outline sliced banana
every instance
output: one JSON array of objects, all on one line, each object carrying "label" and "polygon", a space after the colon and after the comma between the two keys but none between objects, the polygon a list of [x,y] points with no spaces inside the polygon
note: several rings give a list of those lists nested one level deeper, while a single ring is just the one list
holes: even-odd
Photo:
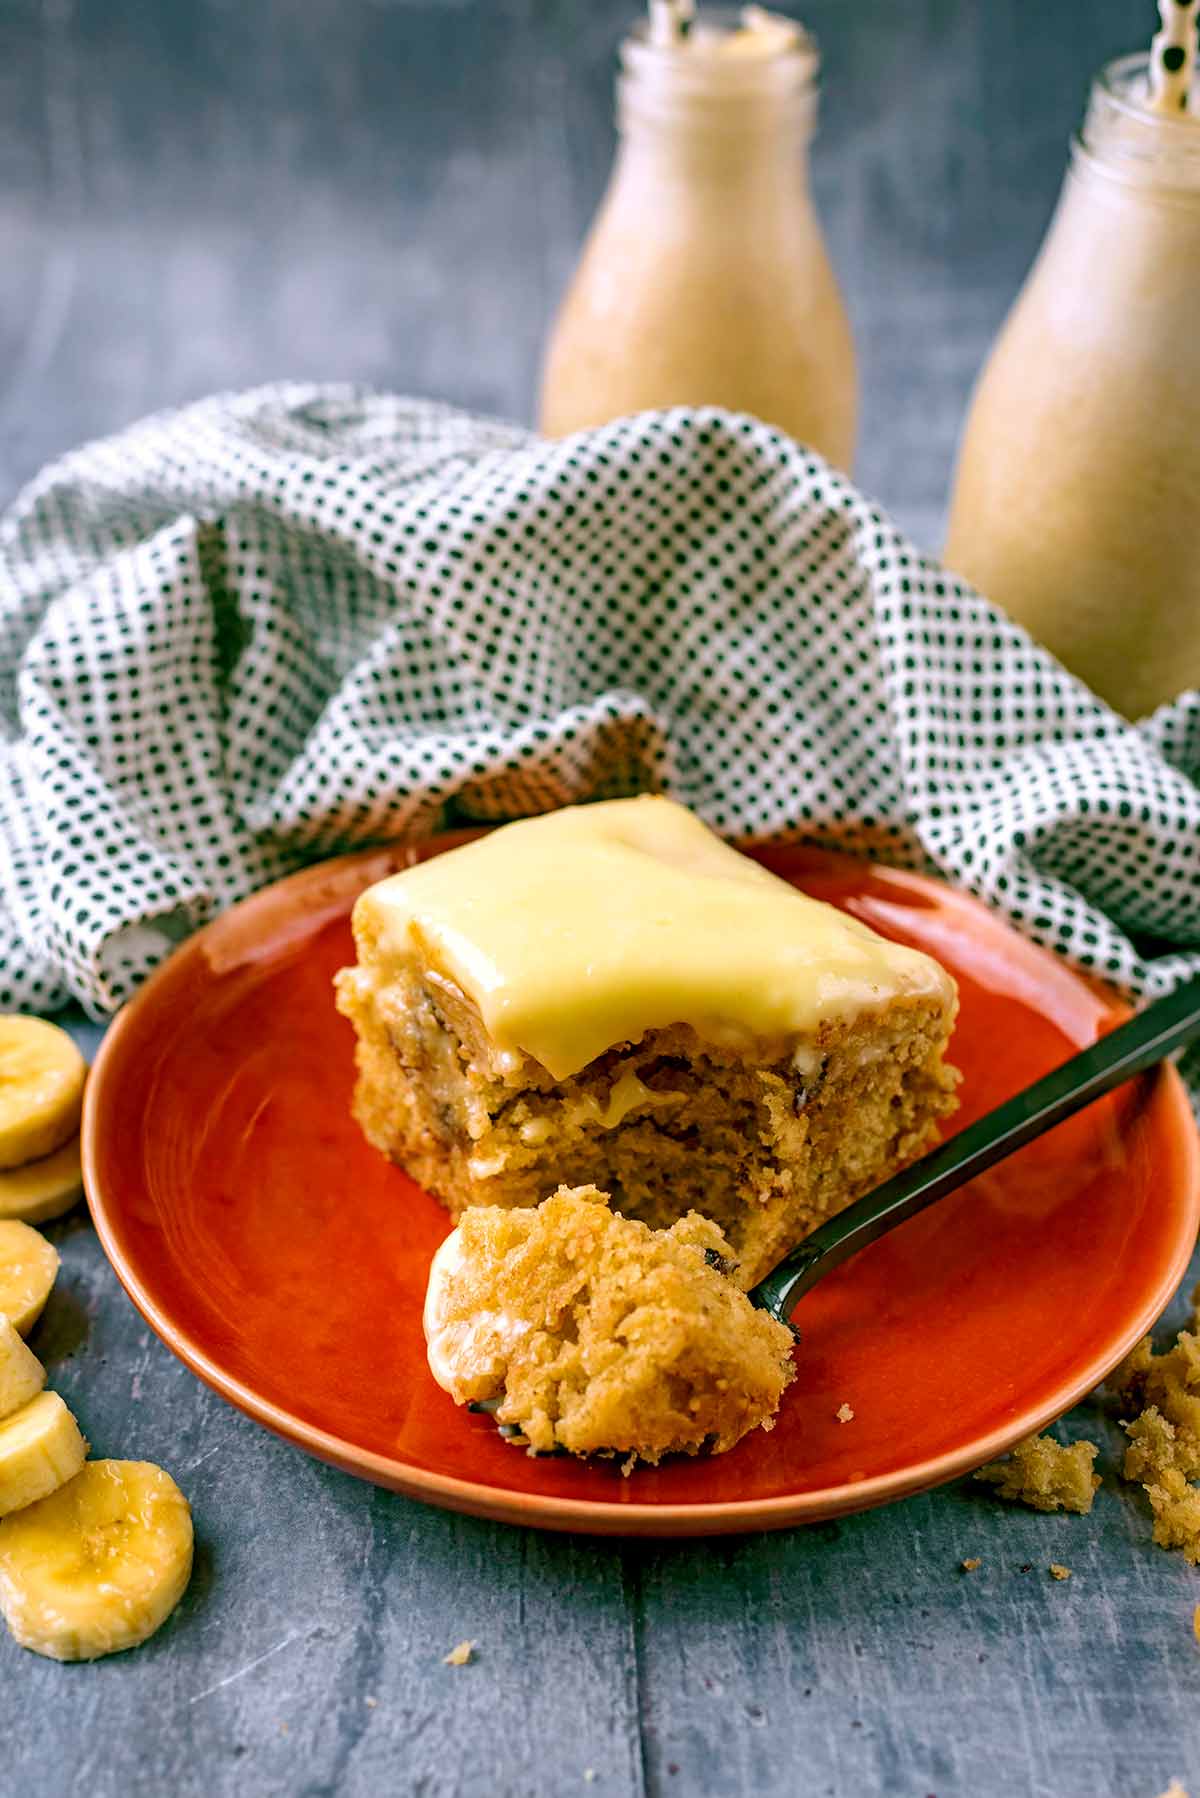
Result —
[{"label": "sliced banana", "polygon": [[100,1460],[88,1463],[78,1475],[51,1496],[0,1523],[0,1612],[20,1645],[60,1661],[88,1660],[137,1646],[158,1629],[181,1599],[192,1573],[193,1535],[190,1507],[173,1479],[162,1469],[145,1462]]},{"label": "sliced banana", "polygon": [[50,1155],[20,1167],[0,1170],[0,1219],[17,1219],[32,1224],[46,1222],[61,1216],[73,1208],[84,1190],[80,1153],[80,1138],[77,1134]]},{"label": "sliced banana", "polygon": [[0,1422],[28,1403],[40,1393],[45,1383],[45,1368],[24,1342],[10,1320],[0,1312]]},{"label": "sliced banana", "polygon": [[0,1169],[11,1168],[49,1156],[78,1132],[87,1066],[72,1038],[60,1028],[37,1018],[0,1014]]},{"label": "sliced banana", "polygon": [[27,1335],[41,1314],[54,1283],[59,1265],[59,1257],[54,1247],[39,1232],[23,1222],[15,1220],[0,1220],[0,1313],[6,1316],[21,1335]]},{"label": "sliced banana", "polygon": [[42,1392],[0,1424],[0,1519],[49,1496],[77,1474],[87,1458],[87,1446],[70,1411],[57,1393]]}]

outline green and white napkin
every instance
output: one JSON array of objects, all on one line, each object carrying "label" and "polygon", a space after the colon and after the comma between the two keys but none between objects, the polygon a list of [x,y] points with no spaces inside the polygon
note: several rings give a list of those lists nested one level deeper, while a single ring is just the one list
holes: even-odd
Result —
[{"label": "green and white napkin", "polygon": [[467,820],[512,818],[570,801],[655,788],[673,793],[731,838],[799,837],[941,874],[1004,912],[1023,932],[1135,994],[1158,995],[1200,968],[1200,695],[1191,692],[1134,727],[1117,717],[992,607],[921,554],[872,505],[818,459],[762,424],[708,408],[645,414],[556,443],[436,405],[343,388],[279,386],[195,404],[74,452],[41,474],[0,522],[0,1009],[55,1007],[72,994],[96,1015],[113,1010],[184,934],[248,891],[318,857]]}]

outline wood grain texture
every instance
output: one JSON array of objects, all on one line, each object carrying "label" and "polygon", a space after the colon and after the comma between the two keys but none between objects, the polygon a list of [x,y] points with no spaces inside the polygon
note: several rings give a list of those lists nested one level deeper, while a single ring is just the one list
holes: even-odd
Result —
[{"label": "wood grain texture", "polygon": [[[348,1480],[276,1442],[204,1390],[140,1325],[81,1216],[57,1228],[64,1273],[34,1343],[98,1452],[158,1458],[177,1474],[196,1507],[198,1572],[180,1613],[145,1650],[86,1670],[42,1663],[0,1640],[0,1795],[13,1798],[289,1795],[517,1798],[644,1794],[1153,1798],[1175,1777],[1200,1783],[1200,1661],[1190,1629],[1197,1573],[1150,1546],[1146,1509],[1110,1479],[1122,1438],[1097,1406],[1074,1413],[1066,1428],[1104,1442],[1106,1485],[1089,1520],[1010,1511],[968,1483],[839,1525],[711,1544],[624,1546],[521,1533],[428,1510]],[[0,501],[52,456],[156,407],[279,376],[354,378],[529,418],[540,338],[606,177],[613,45],[632,0],[5,0],[0,23]],[[828,82],[815,185],[858,335],[866,399],[860,478],[919,538],[936,541],[954,442],[969,383],[1045,229],[1091,69],[1153,29],[1152,7],[1091,0],[1086,10],[983,0],[812,0],[805,13],[824,44]],[[447,1669],[441,1656],[463,1637],[479,1644],[472,1665]],[[1074,1569],[1062,1586],[1047,1576],[1052,1559]]]},{"label": "wood grain texture", "polygon": [[[795,1794],[849,1798],[864,1794],[1152,1798],[1200,1762],[1193,1568],[1151,1546],[1147,1511],[1111,1479],[1121,1439],[1098,1405],[1079,1408],[1066,1429],[1103,1442],[1106,1484],[1089,1519],[1035,1516],[965,1482],[878,1513],[776,1535],[676,1545],[595,1542],[516,1531],[427,1509],[336,1474],[276,1441],[207,1391],[151,1337],[127,1304],[82,1215],[55,1229],[64,1271],[33,1344],[98,1452],[158,1459],[178,1476],[196,1509],[198,1571],[180,1612],[144,1650],[85,1669],[42,1663],[0,1640],[4,1759],[0,1791],[21,1798],[86,1790],[103,1798],[262,1794],[519,1798],[581,1794]],[[441,1657],[464,1637],[478,1645],[471,1665],[448,1669]],[[1048,1576],[1051,1560],[1073,1568],[1064,1585]]]}]

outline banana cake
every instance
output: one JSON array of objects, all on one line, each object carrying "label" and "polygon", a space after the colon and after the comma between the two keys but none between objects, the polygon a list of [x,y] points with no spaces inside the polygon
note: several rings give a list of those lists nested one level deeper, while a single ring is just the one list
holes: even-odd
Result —
[{"label": "banana cake", "polygon": [[783,1392],[793,1375],[791,1331],[752,1304],[728,1276],[729,1245],[716,1225],[693,1212],[661,1232],[611,1212],[606,1195],[591,1188],[562,1189],[536,1208],[469,1208],[433,1259],[424,1316],[430,1369],[458,1403],[498,1400],[495,1417],[515,1441],[537,1452],[604,1453],[655,1463],[668,1453],[725,1452],[755,1427],[770,1429]]},{"label": "banana cake", "polygon": [[355,1114],[368,1138],[458,1216],[471,1205],[535,1206],[559,1185],[599,1187],[622,1213],[661,1229],[694,1210],[717,1222],[733,1249],[741,1285],[749,1288],[816,1224],[929,1147],[954,1100],[955,1071],[943,1059],[958,1004],[953,980],[930,956],[883,939],[863,923],[805,895],[725,844],[688,810],[662,797],[581,805],[508,825],[375,884],[357,899],[353,919],[358,963],[337,976],[338,1004],[358,1032]]}]

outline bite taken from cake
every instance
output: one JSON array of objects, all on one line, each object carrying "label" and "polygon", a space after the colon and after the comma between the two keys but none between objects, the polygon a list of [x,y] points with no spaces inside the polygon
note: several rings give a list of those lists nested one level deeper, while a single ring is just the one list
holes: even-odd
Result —
[{"label": "bite taken from cake", "polygon": [[748,1289],[819,1222],[929,1148],[954,1101],[955,1071],[943,1060],[958,1004],[953,980],[930,956],[883,939],[859,921],[808,897],[724,843],[684,807],[662,797],[576,806],[500,828],[370,887],[354,906],[357,964],[338,975],[338,1003],[358,1032],[355,1113],[368,1138],[458,1216],[470,1206],[534,1207],[559,1185],[598,1187],[621,1213],[662,1229],[694,1210],[719,1224],[737,1261],[737,1283]]}]

